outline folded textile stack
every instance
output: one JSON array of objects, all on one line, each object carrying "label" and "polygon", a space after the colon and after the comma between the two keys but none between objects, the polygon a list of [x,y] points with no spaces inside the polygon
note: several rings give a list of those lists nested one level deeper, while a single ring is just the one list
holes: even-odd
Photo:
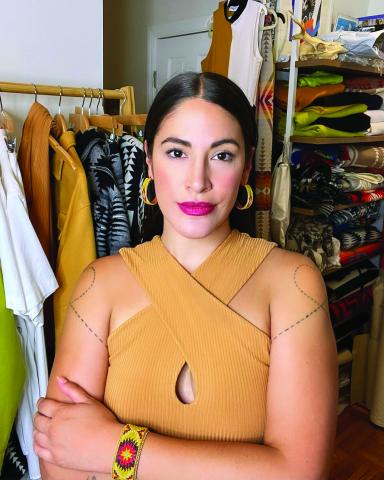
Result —
[{"label": "folded textile stack", "polygon": [[[343,77],[340,75],[321,71],[317,71],[309,75],[300,75],[298,79],[298,85],[296,91],[296,104],[295,109],[297,112],[310,105],[317,99],[342,93],[345,89],[345,85],[343,85]],[[275,101],[278,107],[286,110],[288,98],[288,82],[276,82]]]},{"label": "folded textile stack", "polygon": [[344,83],[346,91],[351,92],[362,92],[372,94],[376,94],[383,97],[384,89],[384,76],[366,76],[357,76],[349,77],[344,79]]},{"label": "folded textile stack", "polygon": [[338,259],[340,250],[340,242],[332,236],[332,226],[318,218],[295,217],[291,223],[287,235],[287,240],[286,247],[290,250],[302,253],[312,259],[322,272],[328,268],[340,267],[340,263]]},{"label": "folded textile stack", "polygon": [[372,285],[376,280],[379,274],[379,269],[370,260],[366,260],[357,267],[356,266],[350,267],[334,272],[326,277],[325,283],[327,290],[328,298],[330,302],[336,302],[362,289]]}]

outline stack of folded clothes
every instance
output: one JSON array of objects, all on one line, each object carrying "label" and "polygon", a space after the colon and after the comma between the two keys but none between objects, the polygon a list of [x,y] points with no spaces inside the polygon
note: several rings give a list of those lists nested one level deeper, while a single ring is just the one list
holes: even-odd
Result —
[{"label": "stack of folded clothes", "polygon": [[340,263],[338,259],[340,251],[340,243],[332,234],[332,226],[328,223],[318,218],[301,217],[297,216],[293,220],[290,225],[287,234],[286,248],[292,251],[300,252],[312,259],[321,271],[331,268],[339,267]]},{"label": "stack of folded clothes", "polygon": [[[317,71],[311,74],[299,76],[296,92],[296,104],[294,120],[294,135],[309,137],[350,137],[370,135],[384,135],[384,112],[383,108],[384,91],[379,93],[374,90],[360,92],[346,91],[346,87],[352,80],[335,73]],[[284,134],[286,119],[284,111],[287,107],[288,91],[288,84],[284,82],[277,82],[275,100],[278,108],[282,110],[278,115],[278,130],[280,134]],[[367,85],[384,85],[384,82],[372,83]]]},{"label": "stack of folded clothes", "polygon": [[379,269],[367,259],[355,267],[346,267],[327,276],[325,281],[329,300],[329,308],[331,320],[333,325],[337,343],[361,327],[363,323],[371,318],[369,314],[372,307],[373,301],[373,286],[379,274]]}]

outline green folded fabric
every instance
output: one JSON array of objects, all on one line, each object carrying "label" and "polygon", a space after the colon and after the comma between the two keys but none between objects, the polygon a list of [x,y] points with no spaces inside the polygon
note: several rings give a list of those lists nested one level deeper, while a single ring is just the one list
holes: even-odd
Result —
[{"label": "green folded fabric", "polygon": [[5,297],[2,273],[0,268],[0,375],[0,472],[2,466],[5,452],[19,404],[24,383],[25,373],[25,365],[16,328],[15,319],[11,311],[6,308]]},{"label": "green folded fabric", "polygon": [[355,114],[360,113],[364,113],[368,109],[367,105],[363,104],[352,104],[354,105],[338,106],[328,107],[318,106],[314,106],[308,107],[304,109],[300,112],[296,112],[294,116],[294,121],[297,128],[300,128],[311,124],[321,117],[330,118],[341,118],[349,116]]},{"label": "green folded fabric", "polygon": [[298,78],[298,87],[304,87],[306,86],[311,87],[317,87],[323,85],[330,85],[341,84],[343,81],[343,75],[322,71],[316,71],[311,74],[307,75],[300,75]]},{"label": "green folded fabric", "polygon": [[319,137],[349,137],[362,136],[366,136],[366,132],[346,132],[330,128],[323,125],[313,124],[300,128],[294,129],[294,136]]}]

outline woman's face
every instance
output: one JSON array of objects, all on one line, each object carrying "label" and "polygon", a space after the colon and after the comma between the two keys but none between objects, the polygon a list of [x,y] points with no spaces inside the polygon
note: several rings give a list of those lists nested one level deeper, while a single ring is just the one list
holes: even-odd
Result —
[{"label": "woman's face", "polygon": [[247,181],[251,163],[245,161],[245,148],[243,134],[238,121],[223,108],[200,98],[194,98],[183,101],[168,115],[164,118],[154,139],[152,159],[147,157],[149,174],[154,180],[157,199],[164,218],[164,229],[175,229],[181,235],[188,238],[204,238],[225,224],[229,226],[229,215],[236,201],[240,184]]}]

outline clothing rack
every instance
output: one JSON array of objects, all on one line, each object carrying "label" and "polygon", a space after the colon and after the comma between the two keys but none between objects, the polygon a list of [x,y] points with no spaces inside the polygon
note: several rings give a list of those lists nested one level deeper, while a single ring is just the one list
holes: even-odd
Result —
[{"label": "clothing rack", "polygon": [[107,99],[124,100],[127,96],[123,89],[128,87],[124,87],[121,89],[113,90],[88,87],[74,87],[56,86],[26,83],[0,82],[0,93],[12,93],[27,94],[44,95],[59,96],[97,98],[101,97]]}]

